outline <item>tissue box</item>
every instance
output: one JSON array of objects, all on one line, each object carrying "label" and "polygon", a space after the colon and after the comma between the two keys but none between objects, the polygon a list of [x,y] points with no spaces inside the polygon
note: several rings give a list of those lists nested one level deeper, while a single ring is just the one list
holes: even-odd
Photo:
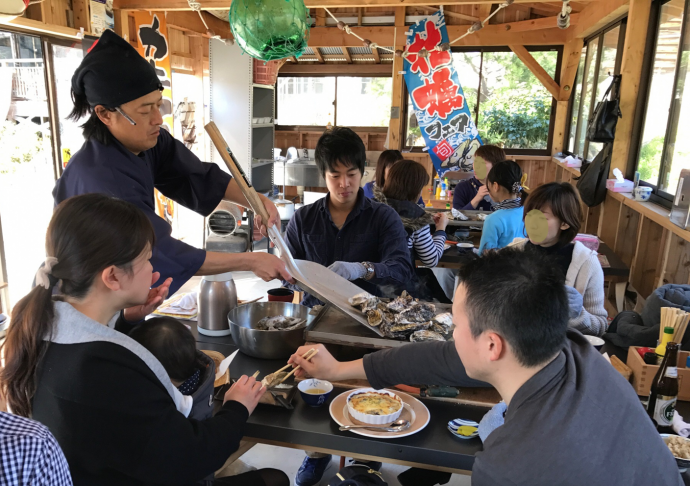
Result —
[{"label": "tissue box", "polygon": [[607,189],[608,189],[614,192],[633,192],[634,187],[634,183],[632,181],[625,179],[621,182],[616,179],[607,179],[606,185]]}]

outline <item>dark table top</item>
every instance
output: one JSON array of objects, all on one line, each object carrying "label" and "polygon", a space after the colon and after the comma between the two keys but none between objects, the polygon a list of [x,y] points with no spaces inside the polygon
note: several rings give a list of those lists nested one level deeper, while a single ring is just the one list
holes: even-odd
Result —
[{"label": "dark table top", "polygon": [[[422,400],[430,411],[431,419],[426,428],[414,435],[400,439],[386,440],[365,437],[349,432],[340,432],[337,425],[330,416],[328,406],[334,397],[348,390],[336,388],[325,405],[319,408],[312,408],[305,405],[298,393],[293,401],[294,411],[260,403],[249,419],[245,432],[245,440],[294,448],[331,451],[350,456],[379,458],[384,461],[463,471],[471,470],[476,452],[483,449],[479,438],[465,440],[456,438],[446,429],[448,421],[457,418],[479,421],[488,409],[483,407],[456,404],[434,400]],[[233,361],[230,368],[230,376],[251,375],[258,370],[264,375],[285,365],[285,360],[266,360],[249,357],[240,352]],[[195,322],[186,322],[197,339],[197,348],[217,351],[227,356],[237,349],[230,336],[222,337],[210,337],[198,334]]]}]

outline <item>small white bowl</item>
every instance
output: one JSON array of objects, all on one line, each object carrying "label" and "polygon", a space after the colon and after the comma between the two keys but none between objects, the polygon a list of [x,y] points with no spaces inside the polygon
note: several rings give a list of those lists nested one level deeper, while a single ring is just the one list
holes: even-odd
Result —
[{"label": "small white bowl", "polygon": [[459,242],[461,243],[457,243],[457,247],[460,248],[474,248],[474,245],[471,243],[463,242]]},{"label": "small white bowl", "polygon": [[[383,425],[391,423],[398,419],[403,410],[403,401],[399,396],[386,390],[378,390],[371,388],[362,388],[354,391],[348,395],[347,400],[348,412],[353,419],[366,424],[377,425]],[[363,413],[356,410],[351,406],[350,401],[352,397],[365,393],[377,393],[389,395],[401,403],[399,410],[391,414],[385,415],[375,415]]]},{"label": "small white bowl", "polygon": [[586,335],[585,337],[589,342],[589,343],[597,349],[599,349],[606,343],[603,339],[596,336]]}]

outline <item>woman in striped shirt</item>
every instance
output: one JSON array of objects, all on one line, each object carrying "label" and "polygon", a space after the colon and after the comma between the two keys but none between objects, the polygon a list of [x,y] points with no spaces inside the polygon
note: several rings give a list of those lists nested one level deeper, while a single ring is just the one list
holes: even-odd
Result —
[{"label": "woman in striped shirt", "polygon": [[[414,264],[418,259],[425,268],[417,268],[416,273],[419,281],[413,283],[409,290],[412,295],[425,299],[436,299],[442,302],[450,303],[429,267],[435,267],[443,254],[446,237],[445,231],[448,221],[446,213],[439,213],[432,216],[416,203],[419,199],[423,189],[429,182],[430,178],[425,168],[419,163],[409,160],[403,160],[392,166],[383,187],[374,186],[374,193],[376,200],[392,207],[400,216],[408,236],[408,247]],[[432,234],[430,228],[431,223],[436,226],[436,231]]]}]

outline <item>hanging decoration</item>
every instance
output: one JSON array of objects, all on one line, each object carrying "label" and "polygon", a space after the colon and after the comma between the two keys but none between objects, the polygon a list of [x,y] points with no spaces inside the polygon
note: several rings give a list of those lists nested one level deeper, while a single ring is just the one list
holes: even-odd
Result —
[{"label": "hanging decoration", "polygon": [[426,147],[437,172],[441,176],[448,170],[473,171],[473,156],[481,141],[453,64],[451,51],[436,48],[449,42],[443,13],[439,11],[409,27],[407,38],[406,59],[410,64],[406,68],[404,76],[420,129],[425,141]]},{"label": "hanging decoration", "polygon": [[231,28],[237,42],[246,53],[259,60],[268,61],[281,59],[293,56],[298,57],[303,53],[307,46],[310,29],[309,14],[303,0],[233,0],[230,8],[229,19]]}]

